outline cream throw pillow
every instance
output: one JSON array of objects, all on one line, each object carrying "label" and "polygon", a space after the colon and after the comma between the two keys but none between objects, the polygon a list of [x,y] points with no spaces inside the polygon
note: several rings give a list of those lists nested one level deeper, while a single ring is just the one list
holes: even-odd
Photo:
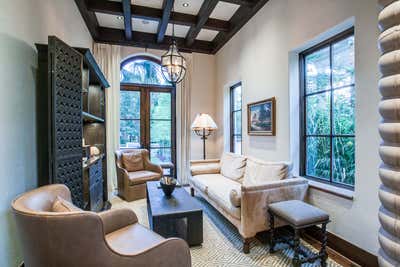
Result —
[{"label": "cream throw pillow", "polygon": [[70,202],[58,196],[57,196],[54,202],[53,201],[52,210],[54,212],[69,212],[78,211],[82,211],[82,210],[74,205]]},{"label": "cream throw pillow", "polygon": [[232,153],[224,153],[221,159],[221,174],[226,177],[233,180],[240,182],[242,181],[240,181],[243,177],[246,165],[246,158],[243,156]]},{"label": "cream throw pillow", "polygon": [[286,162],[268,162],[260,160],[253,158],[247,158],[247,164],[243,184],[246,186],[252,186],[262,184],[269,182],[285,179],[289,176],[289,164]]},{"label": "cream throw pillow", "polygon": [[144,170],[144,165],[142,157],[142,154],[140,150],[136,151],[128,152],[123,152],[121,157],[122,163],[125,169],[129,172],[133,172],[137,171]]}]

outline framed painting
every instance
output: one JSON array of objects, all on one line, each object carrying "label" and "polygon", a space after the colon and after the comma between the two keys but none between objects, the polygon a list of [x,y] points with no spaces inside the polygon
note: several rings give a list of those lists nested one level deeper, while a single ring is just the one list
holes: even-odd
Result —
[{"label": "framed painting", "polygon": [[248,135],[272,136],[276,136],[276,101],[274,97],[268,99],[248,104],[248,116],[247,120],[248,128]]}]

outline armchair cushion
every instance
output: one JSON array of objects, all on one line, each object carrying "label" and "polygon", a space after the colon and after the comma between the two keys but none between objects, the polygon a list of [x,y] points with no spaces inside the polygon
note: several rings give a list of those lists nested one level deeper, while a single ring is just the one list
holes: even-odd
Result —
[{"label": "armchair cushion", "polygon": [[221,174],[226,177],[233,180],[238,181],[240,182],[243,177],[245,171],[246,163],[246,158],[243,156],[232,153],[224,153],[221,159]]},{"label": "armchair cushion", "polygon": [[247,186],[253,186],[261,184],[264,184],[268,182],[278,181],[284,179],[288,177],[289,169],[289,165],[285,162],[268,162],[260,160],[253,158],[248,158],[247,163],[246,170],[244,175],[243,184]]},{"label": "armchair cushion", "polygon": [[143,161],[142,154],[141,150],[139,150],[135,151],[123,152],[121,158],[123,166],[128,172],[133,172],[137,171],[142,170],[144,169],[144,165]]},{"label": "armchair cushion", "polygon": [[207,164],[202,164],[192,165],[190,169],[191,170],[191,174],[192,176],[204,174],[216,174],[220,173],[220,164],[218,163],[205,163]]},{"label": "armchair cushion", "polygon": [[70,202],[66,200],[59,196],[57,196],[52,205],[52,211],[55,212],[67,212],[82,211],[82,210],[74,205]]},{"label": "armchair cushion", "polygon": [[148,181],[157,180],[161,178],[161,174],[156,172],[144,170],[140,170],[142,171],[138,171],[130,172],[128,173],[129,179],[129,185],[131,185],[131,186],[145,183]]}]

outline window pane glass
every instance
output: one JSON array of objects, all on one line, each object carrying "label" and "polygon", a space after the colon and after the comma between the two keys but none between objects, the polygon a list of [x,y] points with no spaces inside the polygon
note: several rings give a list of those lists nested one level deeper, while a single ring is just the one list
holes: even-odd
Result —
[{"label": "window pane glass", "polygon": [[242,154],[242,136],[234,136],[233,139],[233,153],[240,154]]},{"label": "window pane glass", "polygon": [[169,148],[156,149],[152,148],[154,149],[150,149],[150,153],[151,159],[152,162],[158,164],[164,163],[168,163],[172,162],[171,157],[171,149]]},{"label": "window pane glass", "polygon": [[232,89],[233,99],[233,110],[241,110],[242,108],[242,93],[241,86],[236,86],[236,87]]},{"label": "window pane glass", "polygon": [[150,95],[150,119],[171,119],[171,94],[169,93],[151,92]]},{"label": "window pane glass", "polygon": [[355,138],[351,137],[347,137],[345,138],[334,138],[333,141],[334,150],[333,161],[333,182],[346,184],[354,186],[355,168]]},{"label": "window pane glass", "polygon": [[340,89],[333,91],[334,103],[333,109],[334,125],[334,134],[354,134],[355,122],[355,113],[354,115],[355,108],[355,96],[354,87],[348,87],[346,88]]},{"label": "window pane glass", "polygon": [[330,176],[330,137],[307,137],[306,146],[306,151],[307,155],[306,162],[306,175],[310,176],[324,179],[329,180]]},{"label": "window pane glass", "polygon": [[138,91],[121,91],[120,94],[120,118],[123,119],[140,119],[140,92]]},{"label": "window pane glass", "polygon": [[121,147],[139,148],[140,146],[140,120],[121,120],[120,123],[120,143]]},{"label": "window pane glass", "polygon": [[340,87],[352,84],[354,83],[354,36],[351,36],[333,45],[332,50],[332,71],[333,87]]},{"label": "window pane glass", "polygon": [[131,83],[142,84],[163,85],[171,85],[164,78],[162,74],[161,67],[160,65],[154,62],[148,60],[140,59],[133,60],[128,62],[123,65],[121,69],[120,78],[121,83]]},{"label": "window pane glass", "polygon": [[241,111],[235,111],[237,112],[233,112],[233,133],[235,134],[239,134],[239,136],[242,132],[242,128],[241,124],[242,120],[242,116]]},{"label": "window pane glass", "polygon": [[310,93],[330,89],[330,53],[329,55],[330,48],[326,47],[311,54],[306,56],[305,61],[305,67],[306,75],[305,79],[306,85],[306,94]]},{"label": "window pane glass", "polygon": [[322,93],[306,97],[306,124],[307,134],[330,134],[330,92]]},{"label": "window pane glass", "polygon": [[171,145],[171,121],[163,121],[151,120],[150,125],[150,145],[152,148],[161,147],[170,147]]}]

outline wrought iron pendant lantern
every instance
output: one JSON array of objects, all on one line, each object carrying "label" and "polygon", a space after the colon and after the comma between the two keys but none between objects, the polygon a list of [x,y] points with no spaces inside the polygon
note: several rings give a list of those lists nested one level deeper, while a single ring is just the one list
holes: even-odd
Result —
[{"label": "wrought iron pendant lantern", "polygon": [[168,50],[165,54],[161,56],[161,67],[163,75],[166,80],[174,85],[181,82],[184,78],[186,74],[186,61],[184,57],[180,54],[178,49],[174,34],[174,23],[172,23],[172,43]]}]

